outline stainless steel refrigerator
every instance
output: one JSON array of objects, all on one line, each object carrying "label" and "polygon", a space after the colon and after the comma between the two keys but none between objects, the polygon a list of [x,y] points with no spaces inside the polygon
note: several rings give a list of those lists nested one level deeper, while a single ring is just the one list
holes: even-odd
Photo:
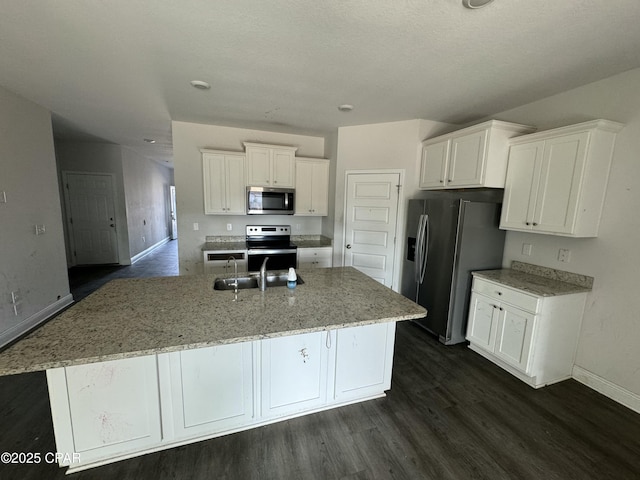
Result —
[{"label": "stainless steel refrigerator", "polygon": [[476,192],[448,192],[444,191],[424,193],[420,199],[409,199],[401,290],[403,295],[413,300],[427,309],[427,316],[415,322],[437,336],[442,343],[449,345],[465,342],[466,327],[472,278],[470,271],[500,268],[503,254],[505,232],[498,228],[503,190],[485,190]]}]

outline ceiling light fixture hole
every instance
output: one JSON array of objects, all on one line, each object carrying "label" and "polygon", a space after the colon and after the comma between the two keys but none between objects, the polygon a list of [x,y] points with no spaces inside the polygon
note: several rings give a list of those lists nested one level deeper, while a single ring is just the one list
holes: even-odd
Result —
[{"label": "ceiling light fixture hole", "polygon": [[471,9],[476,9],[481,8],[487,5],[493,1],[494,0],[462,0],[462,3],[464,7]]},{"label": "ceiling light fixture hole", "polygon": [[196,80],[192,80],[190,83],[193,87],[202,90],[207,90],[211,88],[210,84],[204,81]]}]

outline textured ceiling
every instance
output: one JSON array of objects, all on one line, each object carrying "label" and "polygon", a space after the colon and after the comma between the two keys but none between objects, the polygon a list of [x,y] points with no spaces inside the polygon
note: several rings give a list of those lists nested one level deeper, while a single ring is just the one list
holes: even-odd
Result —
[{"label": "textured ceiling", "polygon": [[[0,85],[53,111],[56,136],[93,141],[97,139],[122,144],[154,159],[171,160],[171,120],[176,120],[321,135],[342,126],[419,118],[454,123],[465,123],[640,66],[640,0],[496,0],[482,10],[463,9],[460,0],[84,0],[4,0],[0,13]],[[213,85],[207,92],[194,89],[188,82],[197,78]],[[337,105],[350,102],[356,108],[348,114],[338,112]],[[157,145],[144,144],[143,138],[158,139]]]}]

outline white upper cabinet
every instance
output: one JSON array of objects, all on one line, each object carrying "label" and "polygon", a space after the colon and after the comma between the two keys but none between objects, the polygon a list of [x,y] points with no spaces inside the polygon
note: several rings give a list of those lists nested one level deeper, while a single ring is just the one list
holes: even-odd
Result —
[{"label": "white upper cabinet", "polygon": [[296,191],[295,202],[295,214],[306,216],[328,216],[329,165],[329,160],[304,158],[296,158],[296,176],[295,187]]},{"label": "white upper cabinet", "polygon": [[529,231],[539,233],[578,237],[597,237],[606,190],[616,133],[622,128],[621,124],[604,120],[598,120],[523,136],[511,141],[511,145],[500,228],[508,230]]},{"label": "white upper cabinet", "polygon": [[293,188],[295,180],[295,153],[298,147],[279,146],[244,142],[247,160],[247,184],[250,186],[261,186],[274,187]]},{"label": "white upper cabinet", "polygon": [[493,120],[424,141],[423,145],[419,187],[423,189],[436,189],[482,187],[503,188],[508,158],[509,138],[534,131],[533,127]]},{"label": "white upper cabinet", "polygon": [[212,150],[201,150],[203,159],[203,174],[204,204],[205,214],[225,214],[242,215],[246,214],[245,199],[245,155],[241,153],[228,152]]}]

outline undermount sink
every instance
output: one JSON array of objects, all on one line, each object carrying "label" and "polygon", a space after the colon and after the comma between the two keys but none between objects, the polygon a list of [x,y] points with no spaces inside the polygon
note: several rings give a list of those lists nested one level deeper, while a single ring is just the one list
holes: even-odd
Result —
[{"label": "undermount sink", "polygon": [[[288,272],[284,271],[285,272],[267,272],[266,278],[267,284],[267,288],[273,287],[286,286],[287,284]],[[238,289],[244,289],[259,288],[259,274],[255,273],[255,274],[244,275],[237,278],[238,284]],[[214,281],[214,290],[234,290],[236,278],[232,276],[228,278],[216,278]],[[302,279],[298,274],[296,284],[305,284]]]}]

